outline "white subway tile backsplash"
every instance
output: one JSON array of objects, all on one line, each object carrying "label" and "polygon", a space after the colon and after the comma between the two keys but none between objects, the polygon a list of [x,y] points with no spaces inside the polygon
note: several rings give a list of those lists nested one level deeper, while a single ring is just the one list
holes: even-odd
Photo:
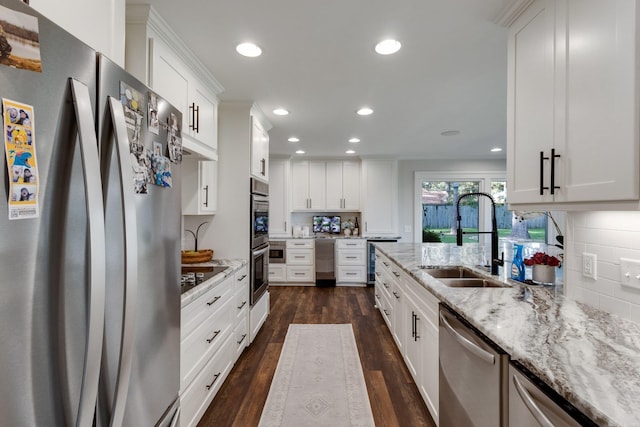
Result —
[{"label": "white subway tile backsplash", "polygon": [[[567,214],[565,236],[567,240],[565,247],[565,296],[637,322],[640,320],[640,290],[620,286],[619,261],[621,257],[636,259],[640,259],[640,212],[572,212]],[[598,276],[596,280],[582,276],[582,252],[597,254],[597,266]]]}]

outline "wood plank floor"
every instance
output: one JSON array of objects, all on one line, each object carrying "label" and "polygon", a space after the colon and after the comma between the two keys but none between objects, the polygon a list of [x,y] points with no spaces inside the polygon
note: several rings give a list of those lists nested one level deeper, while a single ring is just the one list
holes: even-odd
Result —
[{"label": "wood plank floor", "polygon": [[271,312],[260,332],[250,347],[245,350],[200,422],[199,427],[219,426],[256,427],[272,381],[289,324],[294,323],[352,323],[376,426],[435,426],[414,382],[407,369],[388,329],[374,303],[373,288],[339,287],[322,288],[314,287],[278,287],[270,287],[271,297]]}]

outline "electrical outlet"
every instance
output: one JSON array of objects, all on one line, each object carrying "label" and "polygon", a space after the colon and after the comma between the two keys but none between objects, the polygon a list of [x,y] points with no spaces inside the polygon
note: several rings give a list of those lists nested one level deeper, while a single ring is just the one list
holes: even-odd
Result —
[{"label": "electrical outlet", "polygon": [[582,255],[582,272],[583,276],[588,277],[593,279],[597,279],[597,268],[596,270],[597,262],[597,258],[596,254],[593,254],[584,252]]},{"label": "electrical outlet", "polygon": [[640,289],[640,260],[630,259],[624,258],[620,258],[620,262],[621,282],[622,285],[635,288]]}]

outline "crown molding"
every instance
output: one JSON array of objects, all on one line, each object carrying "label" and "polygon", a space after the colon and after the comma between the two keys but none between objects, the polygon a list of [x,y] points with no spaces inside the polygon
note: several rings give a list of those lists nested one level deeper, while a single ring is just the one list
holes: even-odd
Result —
[{"label": "crown molding", "polygon": [[494,20],[494,23],[504,27],[509,27],[535,0],[509,0],[505,5],[498,14]]},{"label": "crown molding", "polygon": [[126,21],[127,25],[143,25],[150,29],[156,35],[188,66],[191,71],[217,95],[225,90],[223,87],[212,74],[175,32],[171,27],[151,5],[147,4],[129,4],[126,8]]}]

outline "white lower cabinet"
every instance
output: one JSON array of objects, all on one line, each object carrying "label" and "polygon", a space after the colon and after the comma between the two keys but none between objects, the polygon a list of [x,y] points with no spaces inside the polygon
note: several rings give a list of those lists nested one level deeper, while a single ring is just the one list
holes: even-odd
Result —
[{"label": "white lower cabinet", "polygon": [[181,409],[180,426],[195,426],[203,415],[232,368],[241,353],[248,344],[249,324],[249,282],[247,274],[246,263],[234,273],[229,274],[221,281],[195,300],[181,309],[181,372],[180,401]]},{"label": "white lower cabinet", "polygon": [[313,239],[301,239],[299,240],[287,240],[286,245],[286,282],[312,283],[315,282],[315,243]]},{"label": "white lower cabinet", "polygon": [[336,275],[337,283],[355,283],[362,284],[366,283],[366,240],[362,239],[336,239],[336,246],[335,254],[336,264]]},{"label": "white lower cabinet", "polygon": [[287,271],[286,264],[280,263],[281,264],[270,263],[269,268],[268,275],[269,283],[281,283],[287,281]]},{"label": "white lower cabinet", "polygon": [[433,419],[438,424],[439,393],[438,338],[438,299],[429,292],[420,284],[402,271],[399,266],[380,253],[376,251],[376,282],[375,295],[376,303],[380,309],[394,339]]}]

